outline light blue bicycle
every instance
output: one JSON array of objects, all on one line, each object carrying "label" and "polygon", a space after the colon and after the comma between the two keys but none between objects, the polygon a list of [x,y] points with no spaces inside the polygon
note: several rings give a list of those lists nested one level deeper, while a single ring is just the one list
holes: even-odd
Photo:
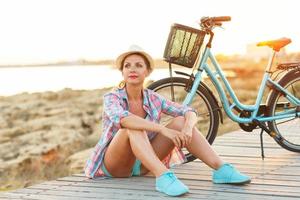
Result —
[{"label": "light blue bicycle", "polygon": [[[169,62],[170,77],[158,80],[147,87],[165,96],[173,101],[189,105],[197,110],[199,115],[197,126],[206,137],[210,144],[212,144],[217,134],[219,121],[223,122],[222,107],[230,119],[238,123],[243,130],[250,132],[257,128],[261,128],[261,139],[262,157],[264,157],[263,148],[262,133],[266,131],[279,145],[288,150],[296,152],[300,152],[300,122],[299,118],[300,114],[300,63],[284,63],[277,65],[277,71],[281,71],[281,78],[277,81],[272,77],[273,73],[272,68],[273,61],[276,54],[279,50],[291,42],[288,38],[258,43],[258,46],[267,46],[272,48],[273,52],[270,58],[263,77],[258,93],[256,101],[254,105],[244,105],[239,101],[224,74],[220,66],[211,51],[212,43],[214,35],[213,30],[216,27],[220,27],[224,21],[230,21],[231,17],[205,17],[201,19],[201,30],[196,29],[175,23],[171,28],[164,54],[165,61]],[[193,68],[196,63],[199,63],[196,74],[193,73],[189,74],[178,71],[174,72],[182,77],[173,77],[172,72],[171,63],[186,67]],[[221,107],[212,91],[203,81],[203,72],[205,72],[214,85],[220,97],[222,106]],[[270,90],[266,103],[262,105],[263,94],[267,86]],[[201,56],[199,52],[206,35],[208,35],[206,46]],[[224,89],[218,78],[219,76],[233,102],[229,101],[227,97]],[[192,155],[187,153],[188,163],[196,158]],[[209,60],[215,71],[210,69],[208,62]]]}]

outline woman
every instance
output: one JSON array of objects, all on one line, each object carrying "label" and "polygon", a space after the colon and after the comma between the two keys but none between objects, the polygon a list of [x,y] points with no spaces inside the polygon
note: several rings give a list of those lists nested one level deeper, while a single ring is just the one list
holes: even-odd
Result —
[{"label": "woman", "polygon": [[[185,157],[181,149],[184,147],[192,154],[214,169],[213,174],[213,183],[223,183],[242,184],[250,182],[250,178],[240,173],[231,165],[222,161],[196,127],[197,115],[194,109],[168,100],[153,91],[143,88],[144,80],[153,71],[153,61],[151,57],[140,49],[136,48],[122,54],[117,58],[116,63],[118,68],[122,73],[124,79],[123,83],[115,90],[104,95],[103,122],[103,133],[91,156],[87,163],[85,171],[87,177],[93,178],[98,176],[119,177],[125,177],[145,175],[149,172],[153,173],[156,178],[156,190],[171,196],[178,196],[188,192],[188,187],[179,180],[169,168],[171,164],[185,162]],[[161,112],[175,117],[170,123],[165,126],[159,124]]]}]

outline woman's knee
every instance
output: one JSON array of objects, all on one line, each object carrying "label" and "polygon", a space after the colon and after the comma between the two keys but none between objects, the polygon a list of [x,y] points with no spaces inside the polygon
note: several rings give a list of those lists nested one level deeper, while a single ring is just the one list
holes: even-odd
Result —
[{"label": "woman's knee", "polygon": [[126,139],[130,138],[128,136],[128,129],[124,128],[121,128],[121,130],[120,128],[116,134],[117,137],[120,138],[128,138]]}]

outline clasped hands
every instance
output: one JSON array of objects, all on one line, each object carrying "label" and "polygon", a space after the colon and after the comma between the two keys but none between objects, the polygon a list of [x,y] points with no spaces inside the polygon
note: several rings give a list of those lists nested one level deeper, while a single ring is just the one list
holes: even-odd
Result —
[{"label": "clasped hands", "polygon": [[187,147],[192,141],[192,133],[193,127],[188,125],[189,124],[185,124],[181,131],[179,131],[172,129],[163,126],[161,129],[160,133],[162,134],[173,141],[174,145],[180,149],[184,147]]}]

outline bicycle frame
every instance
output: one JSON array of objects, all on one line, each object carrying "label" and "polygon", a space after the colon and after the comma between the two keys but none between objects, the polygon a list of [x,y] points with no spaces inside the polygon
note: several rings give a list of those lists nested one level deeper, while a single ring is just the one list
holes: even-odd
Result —
[{"label": "bicycle frame", "polygon": [[[200,61],[197,73],[195,75],[195,80],[191,90],[186,97],[183,104],[188,105],[192,102],[192,100],[196,93],[198,87],[202,79],[202,74],[204,70],[212,81],[217,90],[226,113],[233,121],[240,123],[251,123],[255,119],[261,122],[271,121],[281,119],[287,118],[295,116],[294,109],[290,109],[274,116],[270,117],[261,116],[257,116],[259,109],[267,83],[271,84],[279,90],[286,95],[286,97],[293,105],[300,106],[300,100],[294,96],[288,91],[282,87],[276,82],[271,79],[269,71],[270,71],[276,52],[274,50],[272,56],[271,56],[268,64],[267,69],[264,74],[258,93],[255,104],[253,105],[245,105],[240,102],[235,94],[223,72],[215,57],[211,52],[211,48],[206,46]],[[232,110],[236,106],[241,110],[250,111],[252,116],[248,117],[242,118],[236,115]],[[233,101],[232,105],[229,105],[230,103],[220,82],[217,78],[217,75],[219,75]],[[210,69],[207,63],[209,58],[216,71],[214,72]],[[300,112],[297,113],[300,115]]]}]

